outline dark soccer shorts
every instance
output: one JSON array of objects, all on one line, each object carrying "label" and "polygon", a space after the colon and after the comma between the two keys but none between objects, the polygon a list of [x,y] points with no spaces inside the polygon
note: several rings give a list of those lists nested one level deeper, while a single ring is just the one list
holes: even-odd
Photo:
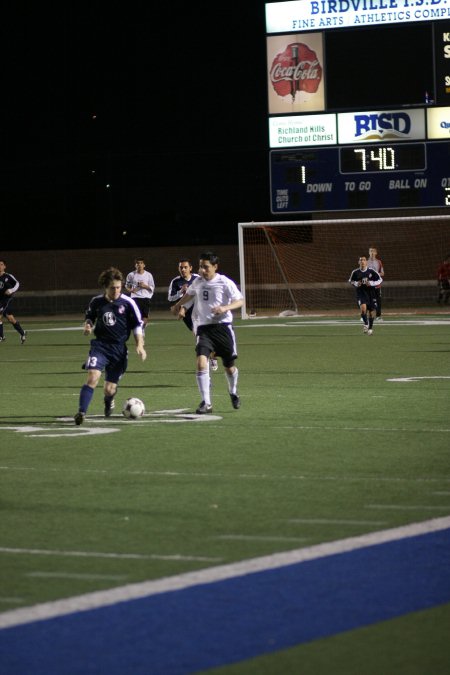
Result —
[{"label": "dark soccer shorts", "polygon": [[193,327],[192,314],[193,307],[191,307],[185,312],[185,316],[183,317],[183,321],[187,327],[190,331],[193,331]]},{"label": "dark soccer shorts", "polygon": [[231,367],[237,358],[237,350],[235,336],[232,324],[223,324],[214,324],[202,325],[198,327],[197,332],[196,352],[197,356],[203,355],[207,357],[213,352],[222,359],[223,367]]},{"label": "dark soccer shorts", "polygon": [[359,307],[364,303],[369,311],[376,311],[378,305],[376,296],[374,291],[370,292],[362,287],[357,289],[357,303]]},{"label": "dark soccer shorts", "polygon": [[128,351],[126,345],[112,343],[108,343],[97,340],[91,340],[91,346],[85,368],[94,370],[105,371],[105,380],[109,382],[117,384],[127,369],[128,363]]},{"label": "dark soccer shorts", "polygon": [[0,301],[0,315],[2,315],[7,316],[12,314],[12,312],[9,306],[10,306],[12,300],[12,296],[6,296],[1,300]]},{"label": "dark soccer shorts", "polygon": [[144,298],[134,297],[133,299],[136,303],[140,311],[141,315],[144,319],[149,317],[150,309],[150,298]]}]

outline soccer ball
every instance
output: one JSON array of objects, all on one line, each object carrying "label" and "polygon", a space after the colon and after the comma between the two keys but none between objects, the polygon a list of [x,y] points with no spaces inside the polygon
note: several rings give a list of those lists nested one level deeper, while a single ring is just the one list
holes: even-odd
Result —
[{"label": "soccer ball", "polygon": [[142,400],[135,397],[131,397],[126,400],[123,406],[122,412],[124,416],[128,419],[136,419],[143,416],[145,412],[145,406]]}]

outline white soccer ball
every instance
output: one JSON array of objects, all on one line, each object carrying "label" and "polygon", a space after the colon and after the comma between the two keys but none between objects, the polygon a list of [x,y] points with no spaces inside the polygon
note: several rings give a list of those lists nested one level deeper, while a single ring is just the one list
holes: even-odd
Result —
[{"label": "white soccer ball", "polygon": [[136,419],[143,416],[145,412],[145,406],[142,400],[135,397],[131,397],[126,400],[123,406],[122,412],[124,416],[128,419]]}]

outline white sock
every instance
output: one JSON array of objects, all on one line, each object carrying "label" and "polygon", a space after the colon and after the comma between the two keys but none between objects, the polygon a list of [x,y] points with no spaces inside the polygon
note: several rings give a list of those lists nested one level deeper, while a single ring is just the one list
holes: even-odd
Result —
[{"label": "white sock", "polygon": [[235,394],[237,393],[237,389],[238,375],[239,372],[237,368],[235,368],[234,372],[230,374],[228,371],[225,371],[225,375],[228,382],[228,387],[230,395],[231,394]]},{"label": "white sock", "polygon": [[204,371],[197,371],[196,376],[198,386],[201,396],[202,400],[204,401],[206,405],[211,405],[210,390],[210,379],[209,370]]}]

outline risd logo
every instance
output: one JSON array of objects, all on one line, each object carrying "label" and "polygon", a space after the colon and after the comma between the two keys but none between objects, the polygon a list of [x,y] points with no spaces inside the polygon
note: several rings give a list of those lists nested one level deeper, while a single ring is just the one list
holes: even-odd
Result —
[{"label": "risd logo", "polygon": [[355,138],[371,140],[384,140],[408,138],[411,128],[411,119],[408,113],[404,112],[389,112],[383,113],[355,114],[354,118],[355,124]]}]

